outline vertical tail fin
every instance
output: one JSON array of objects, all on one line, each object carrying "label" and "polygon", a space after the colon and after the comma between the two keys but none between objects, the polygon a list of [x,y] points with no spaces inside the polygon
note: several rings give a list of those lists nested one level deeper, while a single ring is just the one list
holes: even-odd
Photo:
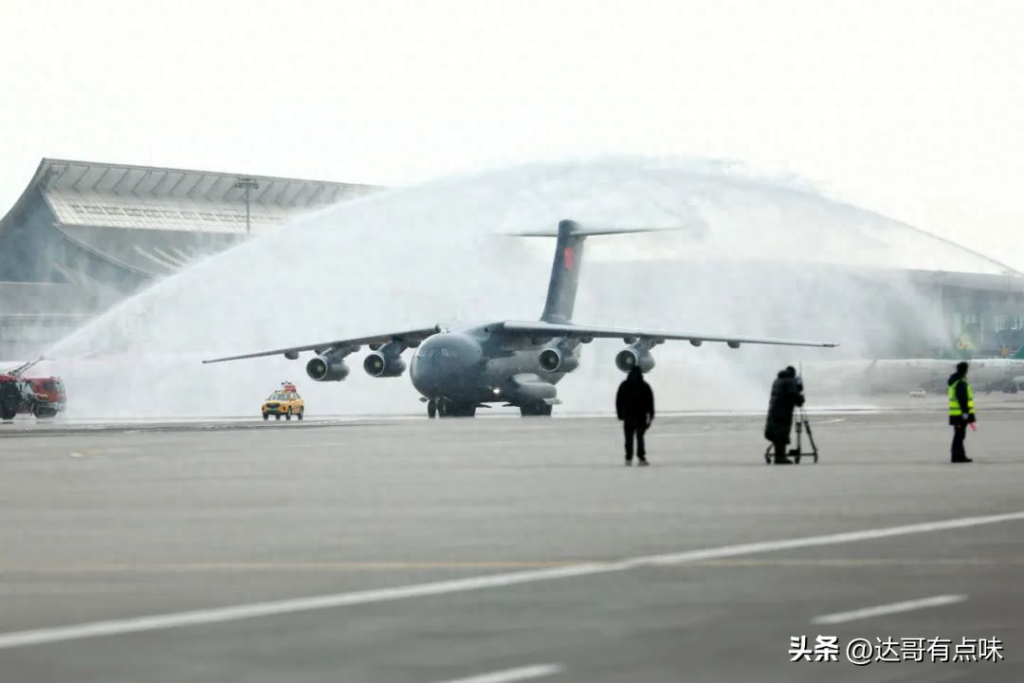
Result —
[{"label": "vertical tail fin", "polygon": [[570,220],[559,221],[555,252],[545,306],[541,318],[543,322],[564,323],[571,321],[577,291],[579,274],[582,263],[583,249],[586,235],[580,234],[578,224]]},{"label": "vertical tail fin", "polygon": [[[624,227],[582,226],[574,221],[566,219],[560,221],[558,225],[556,247],[545,307],[541,317],[541,322],[564,323],[571,322],[576,296],[582,262],[584,242],[587,236],[628,234],[671,230],[680,228]],[[520,236],[538,236],[549,237],[553,234],[548,231],[526,231],[511,233]]]}]

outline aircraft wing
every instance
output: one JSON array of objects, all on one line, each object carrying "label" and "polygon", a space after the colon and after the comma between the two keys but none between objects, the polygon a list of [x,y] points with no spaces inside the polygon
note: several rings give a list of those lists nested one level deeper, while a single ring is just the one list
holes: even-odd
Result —
[{"label": "aircraft wing", "polygon": [[721,342],[735,348],[742,344],[756,344],[831,348],[839,346],[835,343],[828,342],[765,338],[679,333],[640,329],[601,327],[592,327],[583,325],[536,322],[523,322],[505,321],[501,327],[508,333],[539,336],[583,338],[621,338],[628,343],[642,339],[660,342],[668,340],[685,340],[697,347],[704,342]]},{"label": "aircraft wing", "polygon": [[308,351],[314,351],[320,353],[329,349],[336,349],[341,348],[355,351],[360,346],[366,344],[384,344],[395,341],[405,342],[413,345],[441,331],[438,325],[433,327],[374,335],[362,337],[336,340],[314,344],[305,345],[219,358],[201,361],[205,364],[277,355],[291,355],[296,358],[299,352]]}]

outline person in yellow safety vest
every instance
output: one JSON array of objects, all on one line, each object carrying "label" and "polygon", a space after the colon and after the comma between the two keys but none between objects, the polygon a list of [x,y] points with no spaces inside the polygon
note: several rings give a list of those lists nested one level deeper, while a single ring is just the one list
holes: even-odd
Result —
[{"label": "person in yellow safety vest", "polygon": [[968,425],[976,421],[973,391],[966,379],[969,367],[967,362],[960,362],[956,367],[956,372],[948,379],[949,420],[949,424],[954,427],[954,434],[951,451],[951,459],[953,463],[968,463],[973,461],[965,455],[964,442]]}]

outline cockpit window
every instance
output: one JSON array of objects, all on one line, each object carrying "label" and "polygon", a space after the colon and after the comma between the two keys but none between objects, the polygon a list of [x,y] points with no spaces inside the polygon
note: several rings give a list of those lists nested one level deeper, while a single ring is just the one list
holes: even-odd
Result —
[{"label": "cockpit window", "polygon": [[425,348],[420,350],[418,356],[424,359],[440,357],[447,358],[459,358],[459,353],[457,349],[446,346],[441,346],[439,347]]}]

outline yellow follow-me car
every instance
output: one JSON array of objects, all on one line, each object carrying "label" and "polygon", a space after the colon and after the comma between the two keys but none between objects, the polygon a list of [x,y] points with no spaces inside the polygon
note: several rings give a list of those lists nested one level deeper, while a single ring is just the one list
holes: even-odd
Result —
[{"label": "yellow follow-me car", "polygon": [[278,421],[282,415],[289,421],[294,414],[301,421],[304,415],[304,401],[297,392],[293,384],[285,382],[280,389],[271,394],[262,406],[262,415],[264,420],[268,420],[270,415],[274,415]]}]

